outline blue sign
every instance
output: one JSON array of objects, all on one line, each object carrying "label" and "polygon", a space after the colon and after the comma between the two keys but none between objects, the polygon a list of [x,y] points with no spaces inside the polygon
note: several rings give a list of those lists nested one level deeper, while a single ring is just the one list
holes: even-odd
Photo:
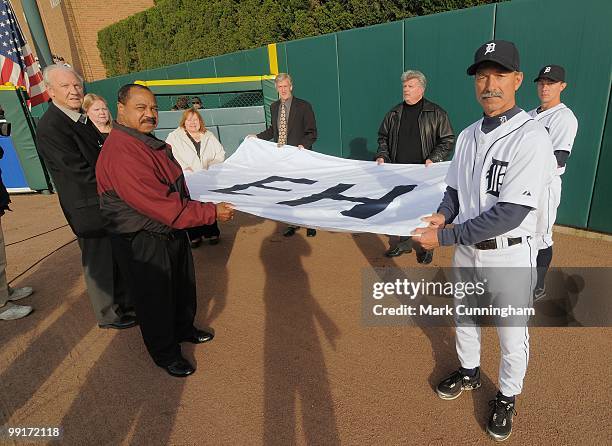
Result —
[{"label": "blue sign", "polygon": [[2,172],[2,180],[9,192],[13,189],[21,189],[28,188],[28,185],[17,155],[10,137],[4,137],[0,136],[0,145],[4,150],[4,155],[2,159],[0,159],[0,168]]}]

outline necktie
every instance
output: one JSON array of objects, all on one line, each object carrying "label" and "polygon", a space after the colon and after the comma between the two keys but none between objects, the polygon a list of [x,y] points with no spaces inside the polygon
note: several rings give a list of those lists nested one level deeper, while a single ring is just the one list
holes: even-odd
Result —
[{"label": "necktie", "polygon": [[278,145],[285,145],[287,142],[287,127],[286,112],[285,103],[281,101],[280,111],[279,126],[279,130]]}]

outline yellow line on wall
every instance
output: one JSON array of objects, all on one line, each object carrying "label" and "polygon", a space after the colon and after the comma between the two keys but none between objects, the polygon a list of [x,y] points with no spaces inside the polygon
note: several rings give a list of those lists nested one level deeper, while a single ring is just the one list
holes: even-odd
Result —
[{"label": "yellow line on wall", "polygon": [[13,84],[9,82],[10,83],[5,83],[4,85],[0,85],[0,91],[5,91],[10,90],[14,91],[18,89],[24,90],[25,92],[25,87],[21,86],[18,87]]},{"label": "yellow line on wall", "polygon": [[270,73],[275,75],[279,73],[278,63],[277,48],[275,43],[273,43],[268,45],[269,66],[270,72]]},{"label": "yellow line on wall", "polygon": [[275,75],[266,75],[262,76],[246,76],[232,77],[210,78],[177,79],[165,80],[154,80],[144,81],[138,80],[133,83],[145,86],[167,86],[190,85],[213,84],[229,83],[250,82],[275,79]]}]

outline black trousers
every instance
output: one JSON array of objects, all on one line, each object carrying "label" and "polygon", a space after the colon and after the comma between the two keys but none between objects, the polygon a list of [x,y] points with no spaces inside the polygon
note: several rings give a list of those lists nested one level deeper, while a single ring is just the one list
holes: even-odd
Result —
[{"label": "black trousers", "polygon": [[145,345],[154,362],[160,366],[166,366],[180,357],[181,353],[179,342],[193,334],[193,325],[196,312],[196,298],[195,275],[191,251],[186,231],[176,231],[168,236],[142,231],[133,235],[113,236],[113,248],[118,254],[118,261],[136,305],[136,312]]},{"label": "black trousers", "polygon": [[110,235],[98,238],[77,238],[78,243],[81,250],[83,271],[88,294],[93,307],[95,316],[99,324],[106,324],[118,321],[121,315],[132,310],[134,305],[132,297],[129,293],[124,279],[119,271],[116,256],[113,251]]},{"label": "black trousers", "polygon": [[410,248],[414,248],[415,252],[418,254],[422,254],[429,251],[424,249],[421,245],[417,243],[413,243],[412,237],[410,236],[400,236],[398,242],[396,246],[403,250],[409,250]]},{"label": "black trousers", "polygon": [[189,240],[195,240],[201,237],[208,238],[215,237],[219,237],[220,233],[217,222],[216,220],[213,224],[209,225],[204,225],[187,229],[189,236]]}]

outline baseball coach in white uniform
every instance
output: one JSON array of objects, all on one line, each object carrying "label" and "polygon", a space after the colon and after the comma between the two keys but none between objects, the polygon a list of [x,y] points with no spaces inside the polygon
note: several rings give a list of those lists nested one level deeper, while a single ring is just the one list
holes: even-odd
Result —
[{"label": "baseball coach in white uniform", "polygon": [[537,91],[540,102],[540,106],[530,111],[530,116],[543,124],[549,135],[557,165],[552,181],[541,198],[542,202],[537,211],[537,231],[535,239],[538,250],[537,262],[538,276],[536,287],[534,291],[534,301],[545,296],[545,277],[552,260],[553,252],[552,229],[556,219],[558,207],[560,203],[562,183],[561,176],[565,171],[566,162],[571,152],[578,127],[578,122],[573,112],[566,105],[561,102],[561,93],[567,86],[564,67],[557,65],[547,65],[542,68],[534,81],[537,85]]},{"label": "baseball coach in white uniform", "polygon": [[[513,43],[494,39],[482,45],[475,53],[474,62],[467,70],[468,75],[474,76],[476,97],[485,112],[483,117],[462,131],[458,138],[454,156],[446,178],[447,188],[437,213],[423,219],[431,225],[414,231],[425,249],[456,245],[453,262],[458,280],[481,280],[486,273],[488,304],[510,303],[519,307],[529,304],[533,291],[537,250],[532,240],[536,232],[536,214],[545,185],[550,182],[555,166],[551,143],[545,128],[515,105],[515,94],[524,79],[520,71],[518,51]],[[519,324],[496,324],[500,345],[499,391],[491,403],[492,409],[487,426],[487,431],[494,440],[503,441],[511,435],[516,395],[521,393],[529,355],[529,337],[525,319]],[[481,328],[476,324],[463,324],[456,315],[456,348],[461,367],[438,384],[437,393],[442,399],[455,399],[464,391],[480,388],[480,360]]]}]

